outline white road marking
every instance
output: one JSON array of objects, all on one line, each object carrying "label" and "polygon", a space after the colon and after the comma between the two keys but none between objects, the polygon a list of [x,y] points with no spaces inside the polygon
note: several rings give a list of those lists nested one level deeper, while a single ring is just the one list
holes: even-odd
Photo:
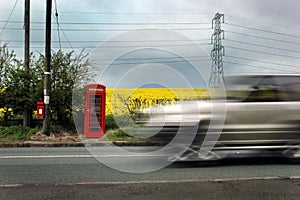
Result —
[{"label": "white road marking", "polygon": [[20,155],[16,156],[0,156],[0,159],[19,159],[36,158],[90,158],[94,156],[91,155]]},{"label": "white road marking", "polygon": [[7,188],[16,187],[20,187],[24,185],[21,184],[7,184],[3,185],[0,185],[0,188]]},{"label": "white road marking", "polygon": [[[99,182],[87,182],[67,183],[56,183],[53,185],[60,186],[74,186],[79,185],[77,186],[84,185],[120,185],[141,184],[158,184],[179,183],[193,183],[198,182],[202,183],[207,182],[222,182],[243,181],[264,180],[281,180],[282,178],[283,177],[270,176],[268,177],[257,177],[239,178],[235,178],[215,179],[196,179],[176,180],[151,180],[131,181],[125,181]],[[22,187],[27,185],[25,184],[3,184],[5,185],[0,185],[0,188],[18,187]],[[284,179],[289,179],[293,180],[296,179],[300,179],[300,176],[290,176],[292,177],[287,177]],[[37,185],[34,186],[38,186],[38,183]]]},{"label": "white road marking", "polygon": [[[274,176],[275,177],[257,177],[239,178],[235,178],[215,179],[195,179],[175,180],[152,180],[138,181],[134,181],[114,182],[85,182],[71,183],[67,185],[116,185],[123,184],[121,185],[134,184],[156,184],[175,183],[185,183],[204,182],[221,182],[238,181],[242,181],[261,180],[278,180],[282,178],[278,177]],[[61,185],[59,183],[55,185]]]},{"label": "white road marking", "polygon": [[115,157],[154,157],[167,156],[165,155],[152,155],[140,153],[139,154],[127,155],[24,155],[6,156],[0,156],[0,159],[27,159],[44,158],[95,158],[100,157],[98,158]]}]

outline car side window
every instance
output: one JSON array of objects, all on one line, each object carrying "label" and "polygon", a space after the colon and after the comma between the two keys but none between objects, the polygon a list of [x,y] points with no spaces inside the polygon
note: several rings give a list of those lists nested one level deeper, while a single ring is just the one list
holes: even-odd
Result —
[{"label": "car side window", "polygon": [[266,76],[257,84],[252,86],[252,89],[248,96],[245,100],[247,102],[266,102],[281,101],[278,94],[278,85],[275,84],[274,79],[272,76]]},{"label": "car side window", "polygon": [[300,77],[294,76],[279,76],[281,77],[276,77],[276,81],[279,86],[279,97],[285,101],[300,101]]},{"label": "car side window", "polygon": [[288,101],[300,101],[300,76],[280,75],[267,75],[265,76],[256,75],[252,76],[236,76],[230,77],[226,80],[225,78],[227,99],[231,101],[248,102],[265,102]]},{"label": "car side window", "polygon": [[227,79],[226,86],[226,91],[227,98],[228,100],[239,101],[247,101],[249,95],[253,89],[253,85],[257,85],[260,81],[263,78],[256,76],[239,76],[235,77],[230,77]]},{"label": "car side window", "polygon": [[278,95],[278,87],[274,80],[272,76],[262,76],[256,75],[258,76],[248,76],[234,77],[230,80],[228,81],[227,88],[227,99],[229,100],[233,100],[243,102],[264,102],[279,101],[281,100]]}]

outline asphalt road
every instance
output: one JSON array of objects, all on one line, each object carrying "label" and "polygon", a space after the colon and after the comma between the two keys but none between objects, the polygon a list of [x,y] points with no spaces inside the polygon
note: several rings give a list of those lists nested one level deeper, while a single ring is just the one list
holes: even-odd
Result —
[{"label": "asphalt road", "polygon": [[[0,199],[300,199],[300,164],[280,159],[261,159],[231,160],[215,163],[201,163],[173,164],[165,168],[156,171],[145,173],[131,173],[121,172],[104,165],[84,148],[0,148]],[[113,158],[120,165],[127,165],[139,171],[140,164],[128,163],[134,161],[129,155],[122,160],[113,150],[109,150],[110,154],[103,156]],[[126,147],[131,151],[147,151],[147,147]],[[100,147],[101,151],[106,152],[110,147]]]}]

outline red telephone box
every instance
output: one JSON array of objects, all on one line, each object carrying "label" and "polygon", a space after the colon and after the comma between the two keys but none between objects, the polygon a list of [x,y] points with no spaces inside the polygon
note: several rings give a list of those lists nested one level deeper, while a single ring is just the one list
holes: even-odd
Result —
[{"label": "red telephone box", "polygon": [[44,102],[42,101],[37,101],[37,117],[42,118],[44,117]]},{"label": "red telephone box", "polygon": [[85,112],[84,133],[85,137],[90,138],[99,138],[103,136],[105,131],[105,115],[106,93],[106,88],[104,85],[96,84],[90,84],[86,86],[86,93]]}]

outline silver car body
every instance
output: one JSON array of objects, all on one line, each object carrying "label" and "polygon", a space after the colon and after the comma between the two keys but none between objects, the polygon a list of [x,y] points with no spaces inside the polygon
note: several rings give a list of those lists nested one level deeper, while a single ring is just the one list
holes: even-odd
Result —
[{"label": "silver car body", "polygon": [[[178,159],[191,159],[197,152],[195,149],[203,146],[204,139],[209,135],[218,134],[215,138],[207,140],[214,144],[210,158],[216,159],[231,155],[254,155],[258,156],[267,155],[285,155],[297,157],[300,143],[300,75],[276,74],[272,75],[246,75],[225,77],[227,101],[202,101],[182,102],[172,105],[162,107],[158,106],[147,111],[150,111],[148,120],[144,121],[147,128],[161,128],[159,136],[169,141],[176,133],[177,127],[188,126],[198,126],[196,138],[187,152],[188,156],[182,156]],[[213,113],[212,109],[216,109],[219,106],[223,106],[225,113]]]}]

